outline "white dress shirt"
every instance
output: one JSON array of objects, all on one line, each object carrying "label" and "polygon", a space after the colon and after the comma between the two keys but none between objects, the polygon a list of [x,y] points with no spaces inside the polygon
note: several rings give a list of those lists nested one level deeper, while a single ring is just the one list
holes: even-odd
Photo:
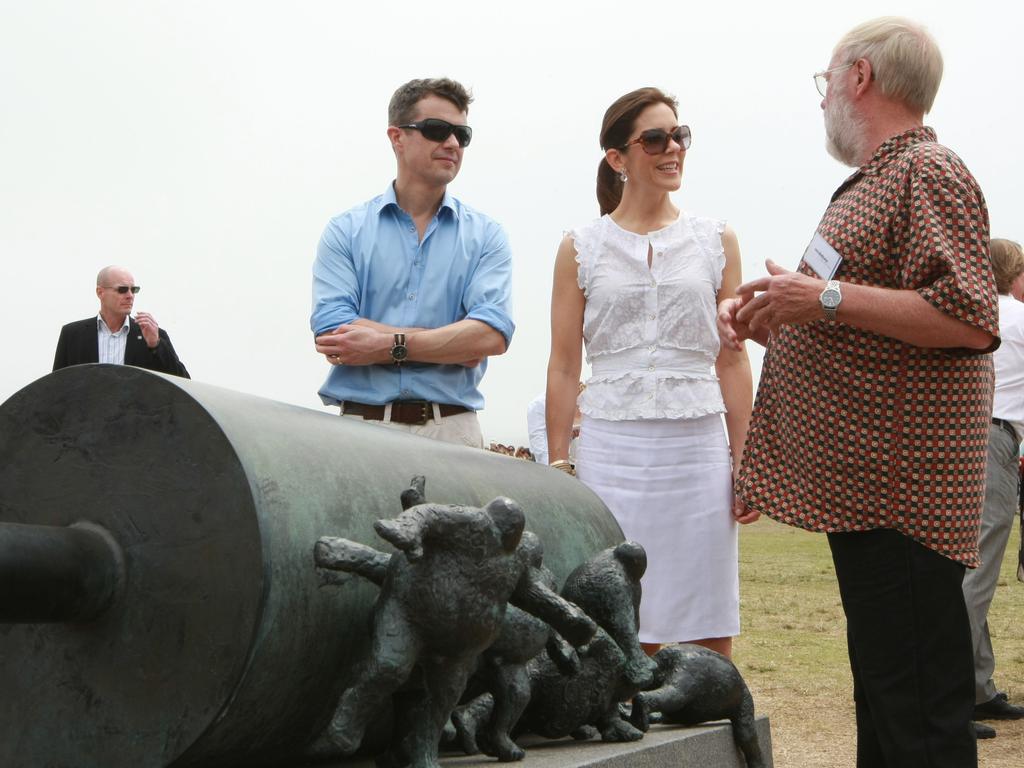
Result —
[{"label": "white dress shirt", "polygon": [[103,363],[124,365],[126,344],[130,328],[128,315],[125,318],[123,324],[117,332],[111,332],[101,315],[97,315],[98,348],[98,362]]},{"label": "white dress shirt", "polygon": [[527,413],[527,421],[530,449],[537,463],[548,465],[548,453],[545,414],[546,397],[544,391],[528,404]]},{"label": "white dress shirt", "polygon": [[999,295],[999,321],[1001,344],[993,354],[993,360],[995,372],[995,383],[993,405],[993,417],[1003,419],[1011,423],[1019,437],[1024,437],[1024,304],[1009,295]]}]

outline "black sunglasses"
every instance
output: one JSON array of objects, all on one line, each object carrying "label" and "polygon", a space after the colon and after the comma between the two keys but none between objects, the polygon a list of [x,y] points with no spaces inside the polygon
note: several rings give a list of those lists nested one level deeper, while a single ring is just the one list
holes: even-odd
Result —
[{"label": "black sunglasses", "polygon": [[126,295],[129,291],[133,294],[138,294],[142,288],[136,285],[129,286],[125,285],[119,285],[117,286],[106,286],[106,288],[114,290],[119,294]]},{"label": "black sunglasses", "polygon": [[671,132],[667,132],[661,129],[650,129],[642,132],[639,137],[618,148],[623,151],[633,144],[640,144],[644,152],[651,155],[663,154],[667,149],[670,139],[680,145],[684,151],[691,146],[691,132],[689,126],[680,125]]},{"label": "black sunglasses", "polygon": [[399,128],[419,130],[426,139],[436,142],[444,142],[454,133],[459,146],[464,148],[469,145],[472,138],[472,128],[467,125],[456,125],[440,119],[428,118],[418,122],[398,126]]}]

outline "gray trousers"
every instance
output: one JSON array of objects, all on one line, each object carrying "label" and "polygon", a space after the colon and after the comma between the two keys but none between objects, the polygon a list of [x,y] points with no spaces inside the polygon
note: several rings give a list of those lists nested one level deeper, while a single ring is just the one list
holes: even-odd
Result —
[{"label": "gray trousers", "polygon": [[977,569],[967,569],[963,582],[963,591],[970,621],[974,654],[975,692],[975,703],[984,703],[995,697],[997,689],[993,681],[995,662],[987,621],[987,614],[996,589],[1001,565],[1017,510],[1019,473],[1019,447],[1005,428],[992,424],[990,428],[986,472],[986,485],[979,544],[982,563]]}]

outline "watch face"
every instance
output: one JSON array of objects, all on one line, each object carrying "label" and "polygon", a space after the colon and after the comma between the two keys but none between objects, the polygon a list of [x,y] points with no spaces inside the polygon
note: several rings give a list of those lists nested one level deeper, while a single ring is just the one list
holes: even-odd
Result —
[{"label": "watch face", "polygon": [[394,361],[399,361],[405,360],[408,354],[407,346],[395,344],[391,350],[391,355]]},{"label": "watch face", "polygon": [[837,307],[839,305],[841,298],[840,292],[832,289],[826,289],[821,295],[821,302],[824,307],[833,308]]}]

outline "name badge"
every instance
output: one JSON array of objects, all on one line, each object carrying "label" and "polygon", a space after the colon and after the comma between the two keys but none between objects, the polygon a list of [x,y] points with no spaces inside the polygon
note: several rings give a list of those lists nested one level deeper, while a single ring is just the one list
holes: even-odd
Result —
[{"label": "name badge", "polygon": [[804,253],[802,260],[821,278],[827,281],[833,278],[842,261],[842,257],[817,231]]}]

